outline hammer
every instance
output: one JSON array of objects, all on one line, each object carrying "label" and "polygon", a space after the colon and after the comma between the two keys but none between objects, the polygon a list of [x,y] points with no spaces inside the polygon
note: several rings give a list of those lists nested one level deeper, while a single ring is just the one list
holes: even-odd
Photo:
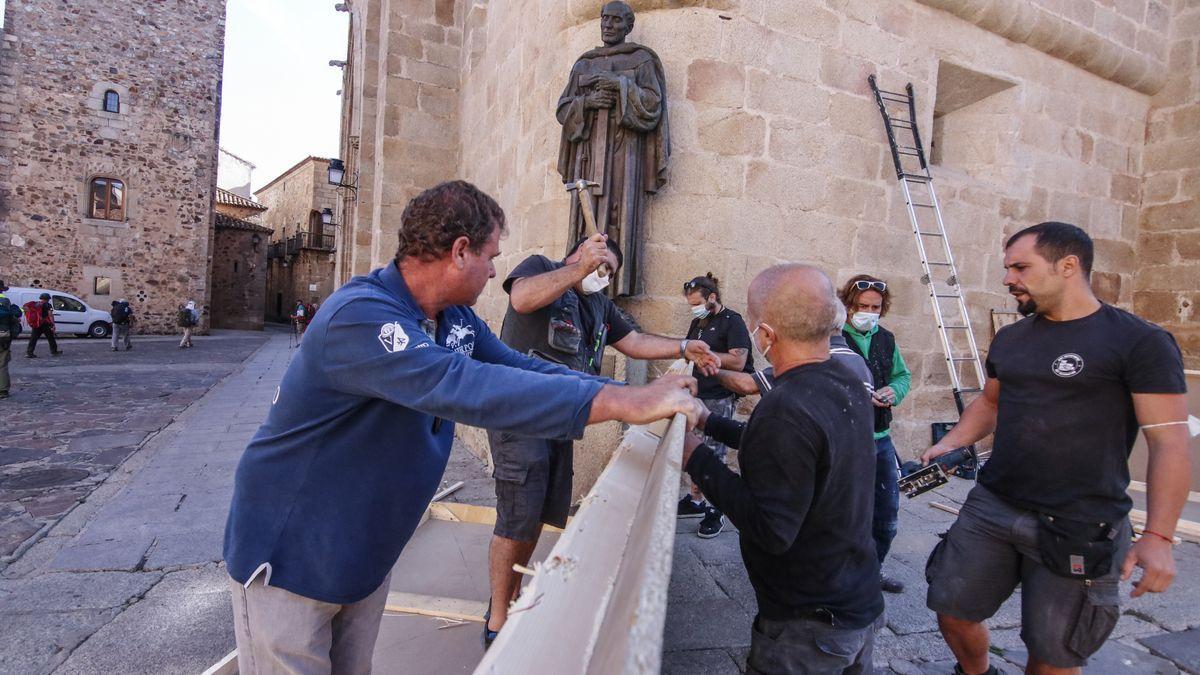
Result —
[{"label": "hammer", "polygon": [[[600,183],[579,179],[566,187],[567,192],[576,191],[585,223],[589,229],[597,233],[603,234],[599,230],[595,220],[590,199],[590,188],[595,187],[599,187]],[[603,264],[597,269],[601,277],[608,275],[609,272],[607,264]]]}]

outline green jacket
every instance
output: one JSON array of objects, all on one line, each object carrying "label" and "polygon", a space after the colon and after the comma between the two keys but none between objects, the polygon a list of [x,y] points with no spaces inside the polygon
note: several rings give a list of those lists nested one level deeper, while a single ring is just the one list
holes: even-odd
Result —
[{"label": "green jacket", "polygon": [[[910,391],[911,383],[911,374],[902,357],[897,343],[893,357],[893,367],[887,382],[882,384],[876,383],[877,388],[884,386],[891,386],[895,393],[896,397],[893,407],[898,407]],[[863,353],[869,353],[872,336],[878,331],[878,326],[874,327],[866,334],[860,333],[851,323],[846,323],[843,328],[845,333],[852,339]],[[876,440],[890,435],[890,429],[874,433]]]}]

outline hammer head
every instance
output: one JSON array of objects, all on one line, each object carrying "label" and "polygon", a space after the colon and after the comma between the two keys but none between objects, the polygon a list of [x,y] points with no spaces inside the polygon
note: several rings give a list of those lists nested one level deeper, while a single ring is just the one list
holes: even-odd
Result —
[{"label": "hammer head", "polygon": [[599,183],[581,179],[566,185],[566,191],[587,190],[594,187],[600,187]]}]

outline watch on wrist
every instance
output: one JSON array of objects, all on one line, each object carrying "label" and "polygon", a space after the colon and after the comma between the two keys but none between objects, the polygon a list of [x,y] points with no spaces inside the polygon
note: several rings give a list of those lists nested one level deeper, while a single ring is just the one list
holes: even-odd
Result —
[{"label": "watch on wrist", "polygon": [[680,354],[681,358],[686,357],[686,353],[687,343],[690,341],[686,338],[680,341]]}]

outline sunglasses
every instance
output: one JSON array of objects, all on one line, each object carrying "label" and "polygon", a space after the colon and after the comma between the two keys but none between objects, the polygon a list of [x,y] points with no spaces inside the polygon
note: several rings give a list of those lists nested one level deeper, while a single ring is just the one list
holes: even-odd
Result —
[{"label": "sunglasses", "polygon": [[875,281],[859,280],[854,283],[855,288],[860,291],[865,291],[871,289],[877,290],[878,292],[882,293],[887,291],[887,284],[882,281]]},{"label": "sunglasses", "polygon": [[683,284],[683,289],[685,293],[689,293],[694,290],[698,289],[702,289],[711,291],[715,290],[708,284],[702,282],[690,281]]}]

